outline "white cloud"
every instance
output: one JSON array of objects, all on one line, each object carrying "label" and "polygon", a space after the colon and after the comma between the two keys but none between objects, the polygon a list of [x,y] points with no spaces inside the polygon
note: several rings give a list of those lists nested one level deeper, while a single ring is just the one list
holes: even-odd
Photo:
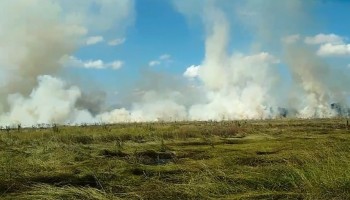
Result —
[{"label": "white cloud", "polygon": [[191,66],[187,68],[185,72],[183,74],[184,77],[191,78],[195,78],[199,76],[199,71],[201,66],[199,65],[195,66],[197,65],[191,65]]},{"label": "white cloud", "polygon": [[86,44],[87,45],[93,45],[104,41],[104,40],[103,36],[92,36],[88,38],[87,37]]},{"label": "white cloud", "polygon": [[101,60],[90,60],[83,63],[84,68],[88,68],[99,69],[103,69],[104,67],[104,62]]},{"label": "white cloud", "polygon": [[108,42],[108,45],[113,46],[117,46],[122,44],[125,43],[126,39],[127,38],[117,38]]},{"label": "white cloud", "polygon": [[160,56],[159,59],[162,60],[169,60],[171,57],[172,56],[168,54],[164,54]]},{"label": "white cloud", "polygon": [[149,66],[152,66],[150,67],[160,65],[165,63],[166,64],[172,62],[171,57],[171,55],[167,54],[162,54],[162,55],[158,57],[158,59],[150,61],[149,64]]},{"label": "white cloud", "polygon": [[315,45],[320,45],[318,50],[317,51],[317,55],[324,57],[335,56],[350,56],[350,44],[346,44],[345,42],[346,38],[340,36],[335,34],[321,34],[323,33],[311,37],[307,37],[303,40],[306,44]]},{"label": "white cloud", "polygon": [[321,34],[323,33],[316,35],[312,37],[306,37],[304,40],[305,43],[308,44],[314,45],[319,44],[323,44],[327,43],[334,44],[343,44],[344,42],[344,38],[335,34]]},{"label": "white cloud", "polygon": [[161,62],[157,60],[154,60],[149,62],[149,66],[156,66],[161,64]]},{"label": "white cloud", "polygon": [[112,69],[116,70],[121,68],[124,64],[124,62],[119,60],[115,60],[117,61],[114,61],[106,65]]},{"label": "white cloud", "polygon": [[317,52],[318,55],[321,56],[346,56],[350,55],[350,44],[336,44],[328,43],[321,45],[321,46]]},{"label": "white cloud", "polygon": [[90,69],[111,69],[116,70],[121,68],[124,64],[124,62],[119,60],[117,60],[110,62],[106,63],[100,59],[94,60],[90,60],[84,61],[73,56],[71,56],[67,59],[66,57],[64,61],[63,61],[65,66],[70,67],[76,67]]},{"label": "white cloud", "polygon": [[290,35],[283,38],[282,37],[282,42],[286,43],[287,44],[291,44],[296,43],[299,39],[300,41],[300,35],[298,34],[293,34],[295,35]]},{"label": "white cloud", "polygon": [[[87,37],[86,44],[87,45],[94,45],[105,41],[105,40],[103,36],[92,36],[88,38]],[[126,38],[117,38],[112,40],[111,40],[106,43],[110,46],[117,46],[123,44],[126,40]]]}]

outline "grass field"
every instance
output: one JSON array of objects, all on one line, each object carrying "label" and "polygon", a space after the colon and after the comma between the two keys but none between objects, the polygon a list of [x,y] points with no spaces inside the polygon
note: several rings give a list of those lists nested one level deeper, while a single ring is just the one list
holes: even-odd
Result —
[{"label": "grass field", "polygon": [[330,119],[296,120],[279,119],[277,120],[267,120],[224,122],[139,123],[93,126],[67,127],[60,126],[55,129],[39,129],[3,130],[0,134],[0,199],[343,199],[350,199],[350,130],[347,126],[346,119]]}]

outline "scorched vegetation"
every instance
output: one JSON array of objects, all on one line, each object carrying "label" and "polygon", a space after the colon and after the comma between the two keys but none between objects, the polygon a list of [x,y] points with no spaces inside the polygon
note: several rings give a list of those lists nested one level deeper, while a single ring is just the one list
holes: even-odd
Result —
[{"label": "scorched vegetation", "polygon": [[0,135],[0,199],[181,199],[350,199],[350,132],[346,119],[326,119],[298,120],[278,119],[271,120],[208,122],[138,123],[92,126],[85,125],[73,127],[65,126],[54,126],[54,128],[4,128]]}]

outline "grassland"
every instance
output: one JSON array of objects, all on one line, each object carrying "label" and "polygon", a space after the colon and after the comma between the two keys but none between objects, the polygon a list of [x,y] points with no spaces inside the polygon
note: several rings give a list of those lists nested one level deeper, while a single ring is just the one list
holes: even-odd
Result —
[{"label": "grassland", "polygon": [[297,120],[277,119],[279,120],[220,122],[137,123],[94,126],[80,126],[74,127],[62,126],[52,129],[18,129],[0,132],[0,199],[171,199],[350,199],[350,131],[346,124],[346,119],[329,119]]}]

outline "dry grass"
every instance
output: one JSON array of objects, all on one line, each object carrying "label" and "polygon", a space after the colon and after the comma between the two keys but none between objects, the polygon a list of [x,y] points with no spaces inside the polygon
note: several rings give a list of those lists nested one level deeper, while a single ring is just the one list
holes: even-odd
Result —
[{"label": "dry grass", "polygon": [[3,130],[0,134],[0,199],[7,199],[350,199],[350,132],[346,124],[346,119],[281,120],[221,122],[146,123],[72,127],[58,126],[54,129],[23,129]]}]

